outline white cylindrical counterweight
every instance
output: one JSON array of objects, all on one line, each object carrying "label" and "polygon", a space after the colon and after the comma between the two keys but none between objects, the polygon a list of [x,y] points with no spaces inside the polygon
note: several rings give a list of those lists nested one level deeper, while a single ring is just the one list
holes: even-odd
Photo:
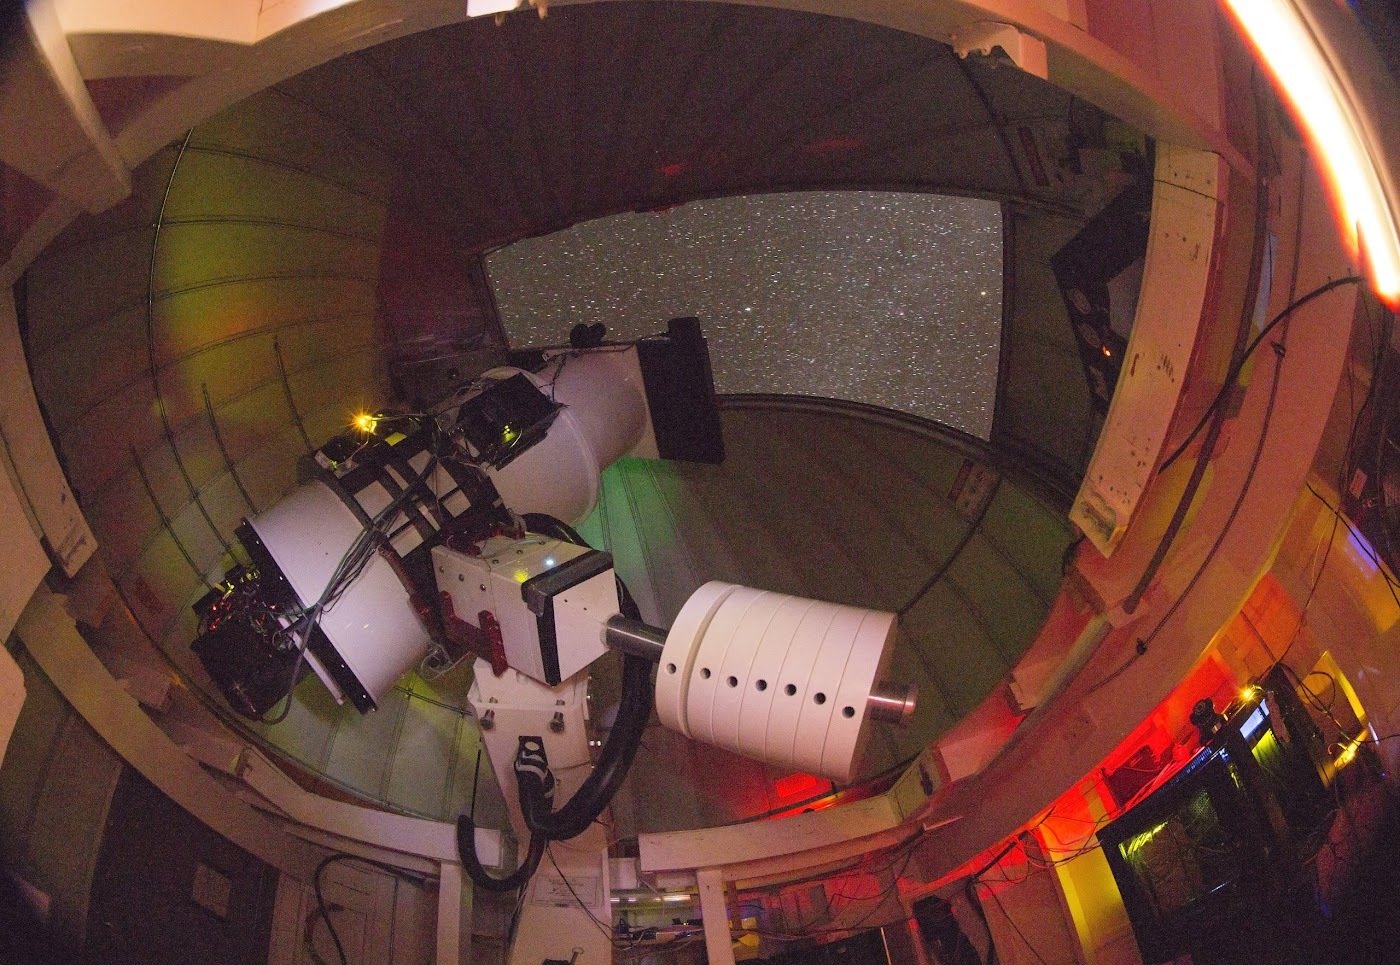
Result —
[{"label": "white cylindrical counterweight", "polygon": [[844,784],[851,780],[868,736],[870,697],[877,691],[896,631],[895,614],[795,597],[713,581],[700,588],[685,604],[668,634],[657,674],[656,701],[661,723],[689,737],[767,762],[825,776]]}]

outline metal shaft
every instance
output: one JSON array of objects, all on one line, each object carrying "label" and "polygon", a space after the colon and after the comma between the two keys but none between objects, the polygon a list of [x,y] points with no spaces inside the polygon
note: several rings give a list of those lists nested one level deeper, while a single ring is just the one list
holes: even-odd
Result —
[{"label": "metal shaft", "polygon": [[654,661],[659,661],[664,647],[667,631],[652,626],[648,624],[619,615],[615,615],[607,621],[604,643],[611,649],[638,656]]},{"label": "metal shaft", "polygon": [[907,726],[913,716],[917,702],[917,686],[881,681],[870,693],[867,700],[867,712],[871,719],[893,723],[902,726]]}]

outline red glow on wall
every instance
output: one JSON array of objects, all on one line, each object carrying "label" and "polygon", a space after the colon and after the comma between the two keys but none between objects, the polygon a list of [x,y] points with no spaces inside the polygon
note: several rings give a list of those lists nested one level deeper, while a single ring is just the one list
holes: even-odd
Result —
[{"label": "red glow on wall", "polygon": [[686,171],[688,165],[683,162],[671,162],[660,166],[659,171],[665,178],[673,178],[678,177]]},{"label": "red glow on wall", "polygon": [[879,897],[889,891],[889,885],[877,875],[865,872],[856,872],[826,879],[823,885],[830,903],[834,904],[841,901],[856,902]]},{"label": "red glow on wall", "polygon": [[162,97],[190,81],[189,77],[181,75],[137,75],[88,79],[85,83],[92,101],[107,129],[118,134],[133,118]]},{"label": "red glow on wall", "polygon": [[774,781],[773,788],[775,797],[780,800],[789,800],[799,798],[810,797],[829,789],[831,784],[807,773],[794,773],[778,779]]},{"label": "red glow on wall", "polygon": [[448,227],[424,217],[409,204],[409,186],[398,184],[386,209],[377,283],[379,315],[402,358],[447,351],[484,337],[488,344],[499,344],[501,337],[494,319],[485,318],[477,306],[483,304],[481,290],[487,285],[478,263],[459,244]]},{"label": "red glow on wall", "polygon": [[[1023,879],[1026,873],[1075,856],[1093,846],[1094,834],[1169,781],[1198,751],[1202,743],[1189,715],[1196,702],[1207,697],[1220,712],[1239,696],[1240,687],[1261,675],[1275,661],[1297,629],[1300,614],[1285,590],[1268,574],[1257,585],[1239,614],[1225,627],[1215,645],[1147,717],[1097,765],[1049,807],[1011,835],[990,846],[933,884],[946,884],[974,874],[991,874],[981,882]],[[1027,842],[1032,840],[1037,856],[1031,861],[1026,851]]]},{"label": "red glow on wall", "polygon": [[[833,793],[833,786],[830,781],[809,774],[798,772],[777,779],[771,784],[770,797],[774,809],[766,816],[770,819],[779,819],[813,811],[822,810],[845,801]],[[784,808],[787,803],[793,806]]]},{"label": "red glow on wall", "polygon": [[866,143],[865,138],[854,136],[832,136],[814,141],[804,145],[802,149],[804,153],[823,156],[842,153],[847,153],[864,147]]},{"label": "red glow on wall", "polygon": [[0,162],[0,261],[6,260],[16,244],[26,231],[39,217],[55,197],[54,193],[44,186],[34,181],[18,170]]}]

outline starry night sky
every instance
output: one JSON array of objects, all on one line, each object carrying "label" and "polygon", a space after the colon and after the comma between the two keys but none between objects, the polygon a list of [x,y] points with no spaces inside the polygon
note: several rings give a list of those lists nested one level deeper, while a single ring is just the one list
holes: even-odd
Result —
[{"label": "starry night sky", "polygon": [[995,396],[1001,315],[1002,219],[998,202],[924,194],[876,192],[810,192],[700,200],[669,211],[604,218],[503,248],[486,261],[501,315],[513,346],[560,344],[574,324],[604,322],[609,338],[630,339],[664,330],[668,318],[686,315],[700,316],[709,344],[719,393],[768,392],[823,396],[874,404],[932,419],[983,438],[989,437]]}]

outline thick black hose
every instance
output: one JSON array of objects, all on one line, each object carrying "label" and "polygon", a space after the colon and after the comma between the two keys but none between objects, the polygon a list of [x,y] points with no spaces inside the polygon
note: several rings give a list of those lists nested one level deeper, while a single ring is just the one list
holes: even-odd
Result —
[{"label": "thick black hose", "polygon": [[[551,811],[548,804],[535,800],[527,803],[523,796],[521,802],[526,822],[533,834],[555,840],[566,840],[583,833],[604,810],[624,780],[639,747],[652,710],[653,700],[653,663],[645,658],[625,655],[623,665],[622,690],[617,717],[592,772],[568,802],[557,811]],[[572,527],[552,516],[531,513],[523,516],[528,530],[582,545],[587,545]],[[641,620],[639,609],[624,583],[618,578],[620,609],[625,617]]]},{"label": "thick black hose", "polygon": [[537,533],[577,545],[584,546],[589,545],[574,528],[556,517],[542,513],[524,513],[522,518],[528,531]]},{"label": "thick black hose", "polygon": [[525,819],[533,834],[545,836],[552,840],[565,840],[581,834],[600,815],[624,780],[639,747],[651,713],[653,692],[652,675],[654,664],[646,658],[628,655],[624,659],[622,694],[617,718],[594,769],[578,790],[560,810],[552,813],[532,802],[530,807],[522,800]]},{"label": "thick black hose", "polygon": [[524,885],[534,873],[543,855],[547,841],[543,836],[532,834],[526,859],[509,875],[499,878],[492,876],[480,862],[476,854],[474,834],[475,826],[470,817],[464,814],[458,816],[456,830],[456,845],[461,862],[474,884],[487,891],[500,892],[512,891]]}]

